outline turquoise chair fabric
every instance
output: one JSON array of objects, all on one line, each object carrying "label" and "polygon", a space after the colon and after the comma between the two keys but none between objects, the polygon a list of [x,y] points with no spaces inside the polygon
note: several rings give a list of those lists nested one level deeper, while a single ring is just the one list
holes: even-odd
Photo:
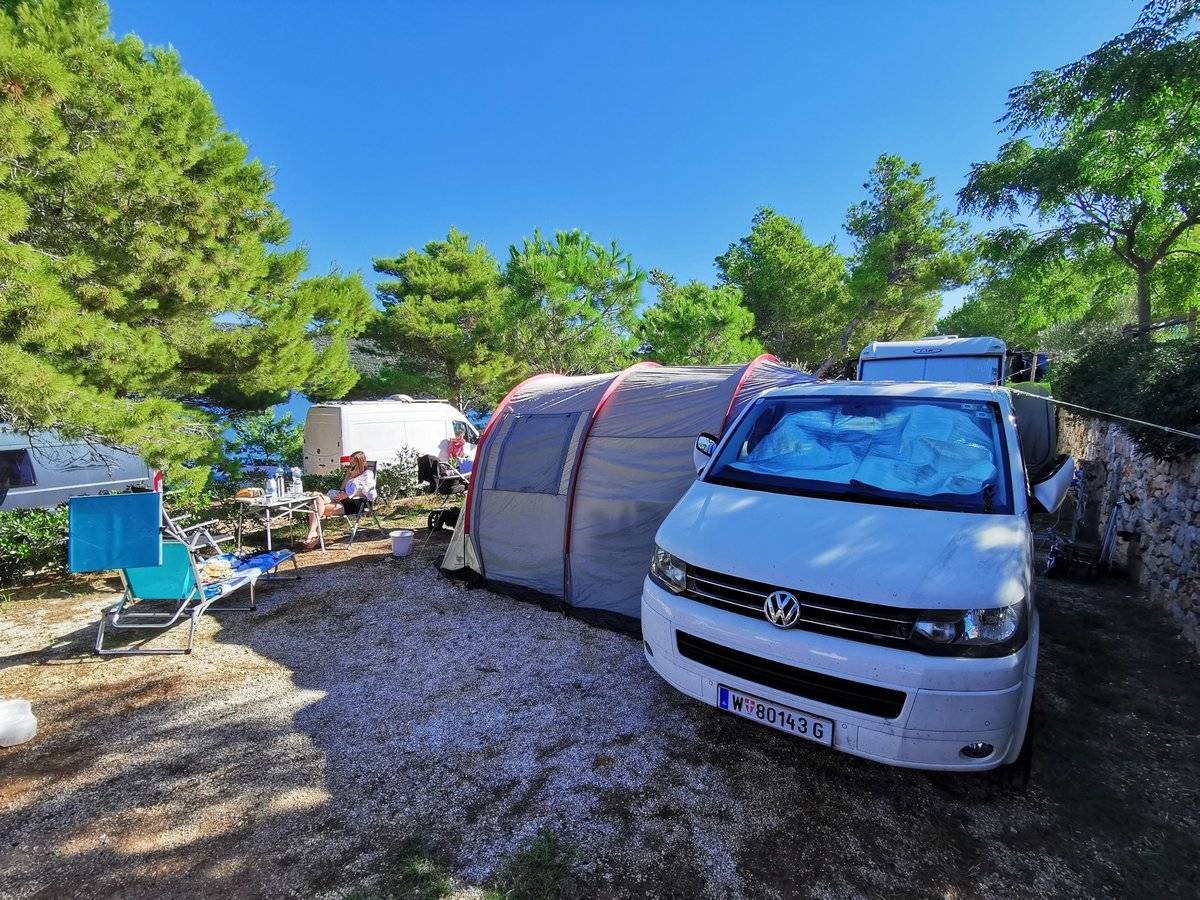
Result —
[{"label": "turquoise chair fabric", "polygon": [[132,596],[140,600],[181,600],[195,594],[196,584],[188,547],[178,542],[161,542],[162,561],[160,566],[124,567],[124,574]]},{"label": "turquoise chair fabric", "polygon": [[123,494],[71,497],[68,502],[68,563],[70,572],[88,572],[122,568],[156,567],[162,564],[162,523],[161,494],[156,491]]}]

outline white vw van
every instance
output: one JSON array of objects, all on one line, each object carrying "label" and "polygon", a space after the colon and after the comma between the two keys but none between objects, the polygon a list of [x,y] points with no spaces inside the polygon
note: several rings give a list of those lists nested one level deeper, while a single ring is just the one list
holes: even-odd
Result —
[{"label": "white vw van", "polygon": [[[840,382],[791,386],[766,393],[746,409],[721,440],[703,434],[697,442],[698,478],[661,525],[641,604],[645,655],[651,666],[676,689],[730,713],[851,754],[899,766],[966,771],[1013,765],[1005,774],[1028,773],[1030,711],[1036,672],[1039,629],[1034,597],[1030,497],[1010,395],[1004,388],[977,384]],[[1049,508],[1060,503],[1074,465],[1063,457],[1037,488]]]}]

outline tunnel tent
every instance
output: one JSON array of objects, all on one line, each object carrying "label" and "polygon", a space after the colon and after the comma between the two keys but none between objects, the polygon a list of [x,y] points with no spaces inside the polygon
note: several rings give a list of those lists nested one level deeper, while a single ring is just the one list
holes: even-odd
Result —
[{"label": "tunnel tent", "polygon": [[692,450],[700,432],[721,433],[757,395],[770,388],[815,380],[811,375],[789,368],[768,354],[742,365],[663,367],[651,362],[638,363],[622,372],[588,376],[537,375],[516,386],[499,404],[480,439],[463,514],[442,564],[444,569],[509,594],[559,608],[564,606],[580,617],[627,630],[637,630],[642,585],[659,525],[695,478]]}]

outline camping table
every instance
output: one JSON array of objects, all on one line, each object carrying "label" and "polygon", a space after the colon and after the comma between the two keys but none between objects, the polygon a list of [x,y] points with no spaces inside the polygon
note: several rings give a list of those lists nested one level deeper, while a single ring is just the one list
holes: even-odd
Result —
[{"label": "camping table", "polygon": [[[314,497],[310,494],[280,495],[269,497],[235,498],[238,505],[238,512],[236,528],[238,553],[242,548],[243,525],[245,514],[260,513],[265,523],[267,551],[272,551],[272,520],[277,521],[283,517],[292,522],[292,516],[298,513],[306,515],[313,510]],[[320,517],[317,518],[317,527],[321,551],[325,552],[323,529]]]}]

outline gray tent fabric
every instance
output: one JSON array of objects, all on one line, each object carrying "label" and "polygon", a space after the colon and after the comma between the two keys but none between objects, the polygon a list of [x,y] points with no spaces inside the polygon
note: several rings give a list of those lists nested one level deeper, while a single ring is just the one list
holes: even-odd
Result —
[{"label": "gray tent fabric", "polygon": [[695,479],[691,449],[700,432],[721,433],[757,395],[773,387],[816,380],[765,355],[745,365],[665,367],[641,362],[619,373],[590,376],[539,375],[520,384],[499,404],[480,440],[465,508],[442,564],[446,571],[471,573],[491,587],[550,605],[561,605],[580,616],[628,630],[637,630],[641,590],[659,524]]}]

